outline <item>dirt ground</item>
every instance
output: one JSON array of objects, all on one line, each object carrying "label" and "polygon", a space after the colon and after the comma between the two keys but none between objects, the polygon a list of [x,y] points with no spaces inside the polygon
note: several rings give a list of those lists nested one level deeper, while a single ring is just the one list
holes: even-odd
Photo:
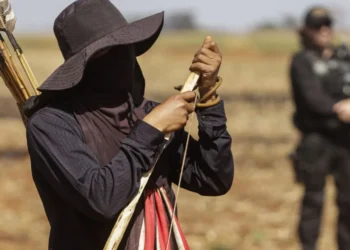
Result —
[{"label": "dirt ground", "polygon": [[[273,50],[275,40],[273,36],[242,37],[219,36],[218,38],[224,58],[221,74],[224,80],[220,93],[225,101],[228,120],[228,128],[233,138],[232,150],[235,157],[235,179],[231,191],[223,197],[204,197],[184,191],[180,192],[179,206],[181,223],[192,249],[269,250],[299,250],[296,232],[302,188],[293,182],[293,174],[287,157],[299,138],[291,123],[292,105],[290,101],[287,73],[291,49],[295,47],[295,42],[285,48]],[[30,163],[27,153],[24,127],[18,116],[15,104],[4,86],[0,86],[0,241],[0,249],[9,250],[36,250],[47,249],[49,227],[38,195],[31,178]],[[205,36],[190,36],[186,45],[179,42],[181,35],[165,35],[151,51],[139,59],[147,80],[147,97],[159,101],[174,93],[173,86],[182,84],[188,73],[188,68],[193,54]],[[50,39],[37,46],[42,40],[23,40],[25,53],[39,81],[42,82],[62,61],[57,47]],[[334,206],[334,189],[330,178],[327,190],[327,202],[324,219],[324,225],[319,245],[321,250],[334,250],[334,228],[336,217],[336,210]],[[256,42],[247,45],[250,38]],[[285,44],[281,42],[276,45]]]}]

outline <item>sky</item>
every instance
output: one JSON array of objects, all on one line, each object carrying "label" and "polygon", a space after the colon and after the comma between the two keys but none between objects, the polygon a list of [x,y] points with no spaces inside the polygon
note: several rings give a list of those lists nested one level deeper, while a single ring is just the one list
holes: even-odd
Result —
[{"label": "sky", "polygon": [[[127,18],[133,15],[145,16],[165,10],[165,14],[181,10],[192,11],[199,26],[204,29],[214,29],[232,32],[243,32],[249,30],[260,21],[269,20],[278,20],[286,14],[291,14],[300,19],[308,7],[315,4],[321,4],[334,7],[342,11],[345,17],[343,18],[342,25],[350,30],[350,7],[349,0],[259,0],[154,0],[111,0],[121,11]],[[16,32],[21,33],[39,32],[52,33],[53,22],[58,14],[69,4],[74,0],[9,0],[11,3],[17,17]]]}]

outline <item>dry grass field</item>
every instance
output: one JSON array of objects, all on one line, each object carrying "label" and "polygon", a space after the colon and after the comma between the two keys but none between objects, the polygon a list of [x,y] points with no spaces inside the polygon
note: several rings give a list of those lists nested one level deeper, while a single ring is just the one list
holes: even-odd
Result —
[{"label": "dry grass field", "polygon": [[[217,249],[248,250],[298,250],[298,242],[295,234],[302,188],[293,182],[293,174],[287,157],[299,137],[291,124],[291,116],[293,109],[289,94],[288,65],[291,53],[297,48],[297,38],[290,32],[267,32],[235,36],[212,34],[220,46],[224,59],[221,74],[225,82],[219,91],[226,103],[229,131],[233,138],[232,150],[234,154],[236,171],[234,184],[230,192],[225,196],[212,198],[204,197],[184,191],[180,192],[180,219],[192,249],[197,250]],[[30,165],[26,147],[25,131],[13,101],[5,86],[0,85],[0,250],[46,250],[49,227],[39,198],[31,178]],[[188,68],[194,53],[200,45],[206,33],[180,33],[178,34],[164,34],[157,44],[145,55],[139,59],[147,80],[147,97],[160,101],[174,93],[173,86],[182,84],[188,73]],[[40,37],[20,37],[20,42],[39,81],[42,82],[62,61],[57,45],[52,38]],[[336,212],[333,202],[334,191],[331,178],[328,188],[323,230],[319,250],[335,250],[334,231]]]}]

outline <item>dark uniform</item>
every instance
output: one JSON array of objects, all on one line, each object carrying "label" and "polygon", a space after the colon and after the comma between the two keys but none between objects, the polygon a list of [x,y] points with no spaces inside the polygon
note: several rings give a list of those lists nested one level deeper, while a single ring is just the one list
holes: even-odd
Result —
[{"label": "dark uniform", "polygon": [[294,56],[291,64],[290,73],[293,95],[296,111],[294,115],[294,124],[301,134],[301,140],[292,158],[297,181],[304,184],[305,192],[302,204],[299,228],[299,236],[304,250],[316,250],[316,243],[319,233],[324,197],[324,190],[327,174],[332,173],[335,179],[337,190],[336,200],[339,211],[337,237],[339,250],[350,250],[350,244],[350,125],[339,120],[333,110],[333,105],[340,101],[350,97],[350,60],[345,53],[338,53],[346,50],[340,50],[330,59],[323,59],[320,52],[309,50],[303,50]]}]

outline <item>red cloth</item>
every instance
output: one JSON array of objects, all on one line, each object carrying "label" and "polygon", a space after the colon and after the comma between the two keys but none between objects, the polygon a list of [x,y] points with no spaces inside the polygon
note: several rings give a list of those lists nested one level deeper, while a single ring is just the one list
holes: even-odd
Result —
[{"label": "red cloth", "polygon": [[145,250],[154,250],[155,248],[155,239],[156,235],[155,228],[156,230],[155,217],[155,212],[154,199],[153,194],[151,190],[147,190],[146,192],[145,205],[145,210],[144,208],[145,216],[145,245],[144,243]]},{"label": "red cloth", "polygon": [[174,250],[173,247],[177,245],[176,249],[180,249],[180,245],[183,250],[189,250],[189,246],[181,229],[176,214],[174,217],[174,224],[172,230],[172,237],[169,239],[172,240],[176,238],[175,236],[177,235],[181,236],[174,242],[169,242],[167,249],[166,249],[167,243],[169,237],[170,221],[174,210],[164,190],[146,190],[144,211],[145,229],[145,239],[144,250],[152,250],[157,249],[157,242],[159,242],[159,246],[160,250]]}]

